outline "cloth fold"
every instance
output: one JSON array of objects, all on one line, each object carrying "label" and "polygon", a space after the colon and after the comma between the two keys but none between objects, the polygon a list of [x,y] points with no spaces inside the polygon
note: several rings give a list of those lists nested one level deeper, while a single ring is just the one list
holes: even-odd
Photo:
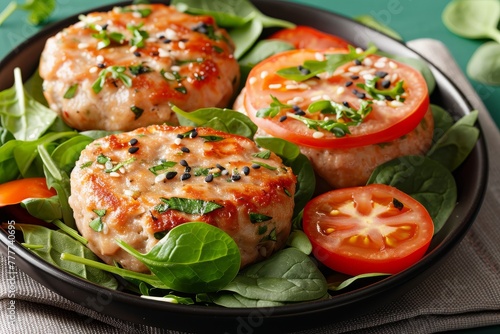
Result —
[{"label": "cloth fold", "polygon": [[[403,295],[380,308],[367,313],[362,316],[299,332],[303,334],[314,333],[427,333],[458,329],[473,328],[500,324],[500,225],[498,218],[500,211],[500,133],[490,115],[466,78],[457,74],[461,71],[447,51],[445,46],[438,41],[426,39],[409,42],[408,46],[420,53],[451,77],[467,96],[475,108],[480,111],[479,118],[483,133],[488,145],[489,163],[489,180],[483,204],[475,222],[463,240],[441,265],[423,281]],[[64,298],[46,288],[25,274],[19,271],[16,276],[16,322],[12,323],[9,318],[8,308],[12,300],[9,296],[8,271],[6,256],[0,256],[1,263],[0,278],[0,328],[9,333],[182,333],[178,331],[155,328],[128,322],[113,318],[83,307]],[[227,328],[228,334],[237,330]]]}]

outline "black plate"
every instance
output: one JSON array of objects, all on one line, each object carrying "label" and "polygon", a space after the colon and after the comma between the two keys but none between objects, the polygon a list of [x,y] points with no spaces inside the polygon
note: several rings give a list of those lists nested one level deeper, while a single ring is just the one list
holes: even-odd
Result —
[{"label": "black plate", "polygon": [[[187,331],[234,332],[252,332],[276,326],[282,331],[308,328],[373,311],[409,289],[426,277],[460,242],[472,224],[481,205],[487,181],[487,160],[486,145],[482,137],[468,158],[455,173],[458,189],[458,203],[447,223],[434,238],[428,252],[423,259],[410,268],[400,273],[338,295],[331,299],[273,308],[232,309],[213,307],[176,305],[142,298],[123,292],[109,290],[75,277],[45,262],[16,242],[11,245],[4,230],[0,231],[1,249],[6,252],[8,244],[17,255],[16,262],[19,268],[39,282],[70,300],[86,306],[88,298],[106,296],[110,303],[99,312],[121,319],[147,325]],[[268,15],[306,25],[340,36],[357,46],[366,47],[369,42],[373,42],[382,50],[393,54],[410,57],[421,57],[401,43],[342,16],[298,4],[264,0],[256,0],[255,4],[260,10]],[[75,16],[49,26],[11,52],[0,64],[0,91],[13,85],[12,73],[15,67],[20,67],[25,80],[37,69],[39,56],[48,37],[77,20]],[[432,102],[441,106],[456,116],[467,114],[472,109],[470,104],[456,86],[441,72],[431,65],[438,86],[431,97]],[[113,6],[105,6],[97,10],[108,10]]]}]

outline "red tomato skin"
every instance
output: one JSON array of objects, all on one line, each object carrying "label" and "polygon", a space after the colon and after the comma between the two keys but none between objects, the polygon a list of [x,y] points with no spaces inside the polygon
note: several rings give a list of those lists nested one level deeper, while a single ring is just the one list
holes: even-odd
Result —
[{"label": "red tomato skin", "polygon": [[[416,91],[420,92],[411,99],[412,103],[411,111],[406,113],[397,120],[390,124],[385,122],[384,113],[378,113],[378,106],[373,106],[374,110],[357,128],[362,129],[366,123],[379,123],[384,125],[365,133],[355,128],[351,128],[352,133],[342,137],[337,137],[332,134],[327,133],[319,139],[312,136],[313,130],[307,130],[303,124],[299,126],[292,125],[302,123],[295,120],[280,122],[279,117],[269,118],[260,118],[255,115],[259,109],[270,105],[269,95],[273,95],[285,102],[288,95],[293,96],[294,93],[285,93],[265,88],[277,80],[286,81],[273,74],[279,69],[299,64],[308,59],[314,59],[315,51],[308,49],[287,51],[270,57],[255,66],[248,77],[258,79],[252,83],[247,81],[243,102],[243,106],[249,118],[269,135],[290,141],[300,146],[306,146],[314,148],[340,149],[364,146],[392,141],[405,135],[417,127],[430,107],[430,100],[427,90],[425,81],[421,74],[407,65],[399,64],[400,68],[409,72],[416,84]],[[347,51],[339,49],[335,50],[331,49],[327,53],[344,53]],[[271,73],[264,79],[260,79],[260,72]],[[348,99],[351,94],[346,90],[343,99]],[[302,109],[307,109],[307,105],[301,105]],[[381,58],[373,55],[374,59]],[[342,102],[341,98],[337,102]],[[312,88],[309,92],[313,92]]]},{"label": "red tomato skin", "polygon": [[[354,276],[366,273],[379,273],[396,274],[408,268],[418,262],[426,253],[430,244],[434,230],[432,220],[425,208],[414,199],[393,187],[385,185],[373,184],[368,186],[338,189],[320,195],[310,201],[304,209],[303,230],[311,242],[315,258],[326,266],[335,271]],[[368,191],[389,191],[389,194],[395,194],[396,198],[421,216],[421,220],[417,226],[416,233],[417,237],[407,242],[412,245],[410,249],[403,249],[405,245],[401,245],[401,250],[394,250],[373,252],[367,256],[363,250],[359,252],[336,248],[328,238],[335,238],[333,234],[326,236],[322,233],[322,229],[314,216],[319,211],[316,209],[336,196],[336,194],[363,190]]]},{"label": "red tomato skin", "polygon": [[321,31],[308,26],[302,26],[300,25],[293,28],[288,28],[280,30],[270,36],[269,39],[277,39],[289,42],[294,45],[295,48],[300,49],[317,49],[319,50],[331,48],[340,48],[347,49],[349,44],[347,41],[340,37],[330,34],[325,33]]}]

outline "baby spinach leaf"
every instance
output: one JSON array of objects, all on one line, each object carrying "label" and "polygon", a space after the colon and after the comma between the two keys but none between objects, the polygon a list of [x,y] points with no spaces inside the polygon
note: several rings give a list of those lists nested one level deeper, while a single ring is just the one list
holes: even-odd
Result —
[{"label": "baby spinach leaf", "polygon": [[448,130],[454,123],[452,116],[445,110],[441,107],[433,104],[431,104],[431,111],[433,115],[434,123],[434,132],[432,142],[433,144],[437,142]]},{"label": "baby spinach leaf", "polygon": [[43,220],[50,221],[57,219],[62,219],[62,213],[61,206],[57,195],[49,198],[30,198],[22,201],[21,204],[28,212],[31,215],[35,217]]},{"label": "baby spinach leaf", "polygon": [[58,116],[55,112],[36,101],[27,94],[23,86],[21,71],[19,68],[14,68],[14,86],[4,91],[0,92],[0,119],[2,126],[11,132],[17,140],[34,140],[39,138],[51,125]]},{"label": "baby spinach leaf", "polygon": [[108,288],[113,289],[117,289],[117,281],[113,276],[103,271],[80,264],[63,261],[60,258],[62,253],[68,253],[96,261],[98,260],[97,256],[86,247],[79,242],[64,233],[49,229],[38,225],[16,224],[16,228],[19,228],[22,232],[26,243],[33,245],[43,245],[43,248],[32,249],[33,252],[49,263],[54,265],[61,269],[74,274],[95,283]]},{"label": "baby spinach leaf", "polygon": [[177,291],[190,293],[215,292],[227,285],[236,275],[239,271],[241,258],[238,247],[232,238],[222,230],[209,224],[198,222],[193,222],[182,224],[174,228],[164,237],[146,254],[142,254],[121,240],[116,241],[119,246],[142,262],[168,287]]},{"label": "baby spinach leaf", "polygon": [[[364,273],[366,274],[362,274],[337,281],[329,283],[328,285],[328,289],[334,291],[338,291],[343,289],[347,287],[356,281],[366,278],[378,277],[383,276],[387,276],[391,274],[383,273]],[[341,274],[341,276],[346,276],[342,274]]]},{"label": "baby spinach leaf", "polygon": [[475,51],[469,60],[466,70],[470,78],[479,82],[490,85],[500,85],[500,44],[496,42],[491,41],[483,44]]},{"label": "baby spinach leaf", "polygon": [[305,233],[302,230],[296,229],[291,232],[291,233],[287,240],[287,245],[298,249],[307,255],[310,255],[312,251],[312,245],[309,239]]},{"label": "baby spinach leaf", "polygon": [[162,204],[158,205],[155,209],[160,212],[164,212],[168,210],[174,210],[190,214],[194,214],[201,215],[207,214],[215,210],[224,207],[214,202],[197,199],[182,198],[176,197],[172,197],[170,198],[161,198]]},{"label": "baby spinach leaf", "polygon": [[[245,115],[236,111],[230,109],[212,108],[203,108],[190,112],[186,112],[175,106],[171,106],[172,110],[177,114],[180,124],[184,126],[209,126],[217,130],[224,131],[229,133],[243,136],[252,139],[258,127]],[[222,123],[225,128],[220,128]]]},{"label": "baby spinach leaf", "polygon": [[242,26],[234,28],[228,32],[235,45],[234,58],[239,59],[252,47],[259,37],[263,31],[263,27],[262,22],[256,19],[253,19]]},{"label": "baby spinach leaf", "polygon": [[298,146],[280,138],[268,137],[260,137],[255,139],[256,143],[262,147],[271,150],[280,157],[285,165],[291,167],[293,172],[297,177],[296,188],[294,198],[295,203],[293,216],[295,217],[303,208],[312,197],[315,191],[316,179],[314,171],[308,158],[300,152]]},{"label": "baby spinach leaf", "polygon": [[474,125],[479,114],[476,109],[469,114],[464,116],[460,119],[447,130],[442,137],[440,137],[427,153],[427,156],[432,159],[439,162],[451,171],[455,170],[467,157],[475,146],[476,143],[479,136],[479,130]]},{"label": "baby spinach leaf", "polygon": [[264,40],[257,42],[253,48],[243,57],[238,61],[240,65],[252,67],[267,58],[275,54],[286,51],[294,49],[293,44],[284,41],[278,40]]},{"label": "baby spinach leaf", "polygon": [[94,140],[88,136],[78,135],[67,140],[57,146],[51,154],[52,158],[53,159],[58,162],[58,166],[69,175],[74,166],[76,162],[79,158],[82,150],[89,144]]},{"label": "baby spinach leaf", "polygon": [[393,186],[411,196],[421,203],[427,210],[432,218],[434,223],[434,232],[437,233],[442,227],[452,212],[456,204],[457,194],[457,187],[453,176],[449,170],[440,163],[424,156],[404,156],[387,162],[377,167],[373,172],[368,180],[367,184],[384,184]]},{"label": "baby spinach leaf", "polygon": [[254,264],[247,268],[242,270],[228,285],[223,288],[224,291],[232,291],[246,298],[260,300],[279,302],[295,302],[318,299],[324,296],[327,292],[327,286],[326,279],[309,257],[298,249],[294,248],[285,248],[264,261]]},{"label": "baby spinach leaf", "polygon": [[265,300],[258,300],[244,297],[238,294],[234,293],[220,293],[218,294],[210,294],[210,301],[217,305],[230,308],[240,308],[271,307],[276,307],[286,305],[286,303],[282,302],[271,301]]}]

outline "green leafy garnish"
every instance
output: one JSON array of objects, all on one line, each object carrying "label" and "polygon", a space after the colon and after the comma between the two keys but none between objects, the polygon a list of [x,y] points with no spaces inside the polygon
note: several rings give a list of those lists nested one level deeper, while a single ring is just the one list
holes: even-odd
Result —
[{"label": "green leafy garnish", "polygon": [[70,99],[74,97],[78,88],[78,84],[76,83],[72,85],[71,85],[67,90],[63,96],[63,98],[68,99]]},{"label": "green leafy garnish", "polygon": [[257,153],[252,154],[253,157],[255,157],[263,159],[269,159],[271,155],[271,151],[269,150],[264,150]]},{"label": "green leafy garnish", "polygon": [[28,12],[28,22],[34,25],[39,25],[45,22],[50,16],[53,12],[55,8],[56,4],[56,0],[27,0],[24,4],[20,4],[16,1],[11,1],[3,10],[0,14],[0,27],[6,19],[16,10],[20,9]]},{"label": "green leafy garnish", "polygon": [[147,31],[139,29],[141,28],[143,24],[136,25],[128,24],[127,29],[132,32],[132,37],[129,42],[130,46],[135,46],[139,48],[141,48],[145,46],[145,40],[149,37],[149,33]]},{"label": "green leafy garnish", "polygon": [[170,161],[161,161],[161,163],[152,167],[151,166],[148,170],[152,172],[154,175],[158,175],[158,173],[157,172],[166,170],[176,165],[176,162]]},{"label": "green leafy garnish", "polygon": [[249,216],[251,223],[256,224],[254,223],[259,223],[271,220],[273,218],[271,217],[263,214],[255,213],[249,213]]},{"label": "green leafy garnish", "polygon": [[367,56],[376,52],[377,48],[372,45],[363,52],[359,53],[356,50],[353,46],[349,46],[349,52],[347,53],[325,54],[325,60],[307,60],[301,65],[293,67],[284,68],[277,71],[278,75],[286,79],[298,81],[304,81],[326,72],[331,74],[339,67],[351,61],[358,60],[362,60]]},{"label": "green leafy garnish", "polygon": [[275,96],[271,95],[272,102],[271,102],[269,107],[259,109],[256,114],[256,116],[260,118],[267,117],[273,117],[277,115],[284,109],[290,109],[294,107],[291,105],[285,104],[279,101]]},{"label": "green leafy garnish", "polygon": [[394,87],[390,89],[377,89],[376,86],[377,83],[381,78],[375,75],[373,79],[368,79],[363,83],[357,83],[356,85],[361,88],[365,90],[367,94],[369,94],[373,99],[378,100],[386,100],[389,98],[393,100],[402,101],[401,96],[405,91],[403,87],[404,81],[398,81]]},{"label": "green leafy garnish", "polygon": [[121,81],[126,87],[132,87],[132,80],[125,72],[127,68],[123,66],[111,66],[104,69],[100,72],[97,80],[92,84],[92,89],[96,94],[100,92],[103,88],[106,81],[107,76],[110,75],[112,79],[117,79]]},{"label": "green leafy garnish", "polygon": [[320,112],[323,114],[335,114],[336,119],[337,121],[342,119],[342,122],[348,125],[359,125],[367,116],[372,110],[371,101],[363,100],[360,102],[360,106],[357,110],[343,104],[340,104],[333,101],[325,100],[319,100],[321,101],[316,101],[309,105],[308,112],[313,113]]},{"label": "green leafy garnish", "polygon": [[215,210],[223,207],[223,206],[211,201],[207,201],[196,199],[183,198],[175,197],[170,198],[161,198],[162,203],[156,206],[155,210],[162,213],[168,210],[174,210],[186,213],[191,214],[203,215],[211,212]]}]

